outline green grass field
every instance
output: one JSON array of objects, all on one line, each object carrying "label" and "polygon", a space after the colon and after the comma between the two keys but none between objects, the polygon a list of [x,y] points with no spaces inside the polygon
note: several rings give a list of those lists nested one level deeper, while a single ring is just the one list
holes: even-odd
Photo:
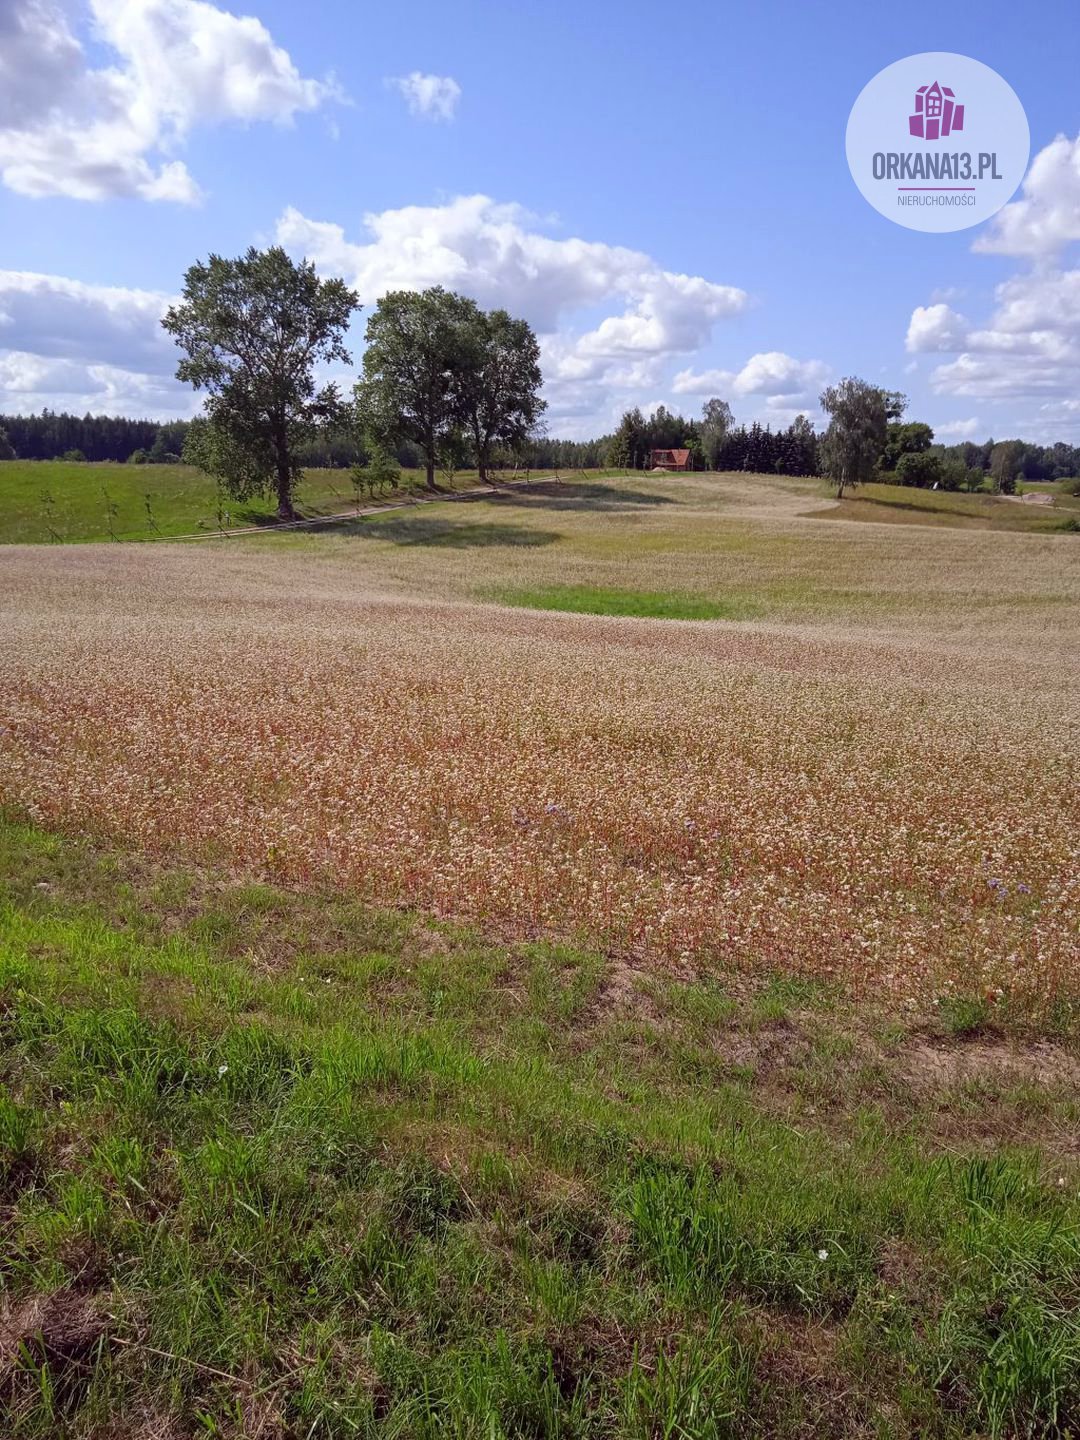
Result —
[{"label": "green grass field", "polygon": [[550,943],[503,944],[414,914],[367,909],[337,894],[297,894],[161,865],[43,832],[7,817],[0,826],[0,1224],[0,1407],[5,1437],[230,1436],[606,1437],[1070,1435],[1080,1419],[1080,1212],[1075,1054],[1044,1042],[1039,1065],[990,1026],[985,1004],[952,1005],[929,1031],[854,1012],[830,989],[781,977],[739,1000],[713,979],[689,983]]},{"label": "green grass field", "polygon": [[[0,462],[0,543],[38,543],[148,540],[274,523],[276,513],[269,499],[243,504],[220,497],[211,478],[191,467],[15,461]],[[1027,487],[1054,494],[1054,507],[1015,505],[998,497],[923,491],[884,485],[868,485],[826,512],[829,518],[1044,533],[1059,531],[1080,518],[1080,499],[1068,495],[1062,487]],[[337,514],[354,508],[356,497],[347,470],[307,470],[298,494],[298,509],[307,517]],[[399,492],[384,496],[388,503],[426,493],[422,471],[404,471]],[[439,487],[450,492],[478,485],[476,471],[460,471],[452,478],[437,476]],[[829,494],[824,481],[792,481],[791,486],[818,504]],[[568,475],[568,483],[601,483],[616,472],[594,471]],[[658,482],[674,494],[707,478],[699,476]],[[656,477],[637,474],[640,484],[657,485]],[[762,476],[771,487],[786,481]]]},{"label": "green grass field", "polygon": [[[242,504],[219,496],[213,481],[198,469],[183,465],[131,465],[16,461],[0,462],[0,543],[64,543],[118,540],[142,540],[272,523],[275,519],[275,506],[267,499]],[[306,517],[346,512],[356,504],[348,470],[307,470],[298,494],[298,508]],[[386,495],[388,501],[406,498],[425,489],[422,471],[404,471],[399,492]],[[476,471],[459,471],[451,481],[440,475],[436,483],[445,490],[461,489],[478,484]]]},{"label": "green grass field", "polygon": [[670,592],[659,592],[578,585],[512,589],[496,592],[493,597],[507,604],[524,608],[598,615],[635,616],[648,618],[701,620],[750,618],[758,611],[747,600],[727,601]]},{"label": "green grass field", "polygon": [[848,493],[830,514],[835,519],[1040,533],[1080,529],[1080,498],[1069,494],[1064,485],[1030,485],[1022,487],[1025,493],[1053,497],[1053,506],[1022,504],[1013,499],[993,495],[924,490],[884,484],[870,484]]},{"label": "green grass field", "polygon": [[[1039,528],[1039,508],[1008,507],[1008,529],[965,521],[980,498],[890,492],[853,501],[885,523],[837,523],[844,515],[816,481],[760,476],[574,478],[210,544],[19,546],[0,565],[0,1440],[1064,1440],[1080,1433],[1080,983],[1077,982],[1076,625],[1080,542]],[[171,467],[177,533],[201,480]],[[888,503],[930,499],[934,524]]]}]

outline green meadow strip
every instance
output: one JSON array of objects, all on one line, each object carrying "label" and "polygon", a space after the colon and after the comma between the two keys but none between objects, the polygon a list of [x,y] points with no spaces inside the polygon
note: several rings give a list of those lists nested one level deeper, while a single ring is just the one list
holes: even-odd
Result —
[{"label": "green meadow strip", "polygon": [[760,606],[743,599],[716,599],[690,594],[609,588],[581,585],[552,585],[541,587],[505,588],[492,593],[492,597],[507,605],[525,608],[597,615],[627,616],[658,619],[699,620],[736,620],[752,618],[760,613]]}]

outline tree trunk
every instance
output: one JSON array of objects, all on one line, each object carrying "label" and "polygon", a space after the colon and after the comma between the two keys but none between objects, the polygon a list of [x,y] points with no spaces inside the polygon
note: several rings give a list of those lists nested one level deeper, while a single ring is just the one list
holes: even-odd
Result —
[{"label": "tree trunk", "polygon": [[487,459],[489,443],[485,438],[479,423],[474,420],[472,428],[473,432],[474,447],[477,455],[478,479],[481,484],[489,483]]},{"label": "tree trunk", "polygon": [[429,454],[426,458],[426,485],[429,490],[435,490],[435,462]]},{"label": "tree trunk", "polygon": [[277,487],[277,496],[278,500],[277,517],[279,521],[293,521],[297,518],[297,514],[292,503],[291,490],[291,475],[288,464],[279,462],[278,466]]},{"label": "tree trunk", "polygon": [[289,460],[287,437],[282,427],[275,435],[275,442],[277,477],[276,485],[278,506],[277,515],[279,521],[294,521],[297,517],[292,501],[292,475]]}]

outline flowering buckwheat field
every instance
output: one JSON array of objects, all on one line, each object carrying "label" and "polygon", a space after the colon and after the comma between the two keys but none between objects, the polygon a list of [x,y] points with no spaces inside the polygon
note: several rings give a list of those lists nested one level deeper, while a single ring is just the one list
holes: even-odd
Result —
[{"label": "flowering buckwheat field", "polygon": [[[437,506],[354,527],[356,533],[246,542],[8,550],[0,568],[4,613],[0,794],[39,821],[97,830],[298,887],[315,884],[481,923],[500,936],[561,935],[677,973],[801,974],[908,1003],[976,987],[1039,1006],[1080,989],[1080,809],[1078,805],[1076,624],[1080,546],[1073,538],[828,523],[801,513],[821,505],[805,486],[759,481],[553,490],[504,502]],[[737,621],[680,621],[528,610],[528,587],[589,583],[729,600]]]}]

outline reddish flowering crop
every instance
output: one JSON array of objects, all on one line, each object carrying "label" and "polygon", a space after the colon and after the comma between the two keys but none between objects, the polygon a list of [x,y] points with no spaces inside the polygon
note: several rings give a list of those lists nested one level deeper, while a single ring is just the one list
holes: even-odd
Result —
[{"label": "reddish flowering crop", "polygon": [[330,885],[479,922],[507,935],[567,934],[659,966],[755,974],[786,970],[920,1002],[950,989],[993,990],[1039,1002],[1080,990],[1080,831],[1075,684],[1063,670],[963,642],[920,643],[902,630],[653,621],[516,612],[494,606],[414,601],[356,589],[356,569],[293,553],[166,548],[139,551],[102,549],[8,551],[0,580],[8,629],[0,661],[0,795],[42,821],[106,830],[150,849],[175,849],[288,883]]}]

